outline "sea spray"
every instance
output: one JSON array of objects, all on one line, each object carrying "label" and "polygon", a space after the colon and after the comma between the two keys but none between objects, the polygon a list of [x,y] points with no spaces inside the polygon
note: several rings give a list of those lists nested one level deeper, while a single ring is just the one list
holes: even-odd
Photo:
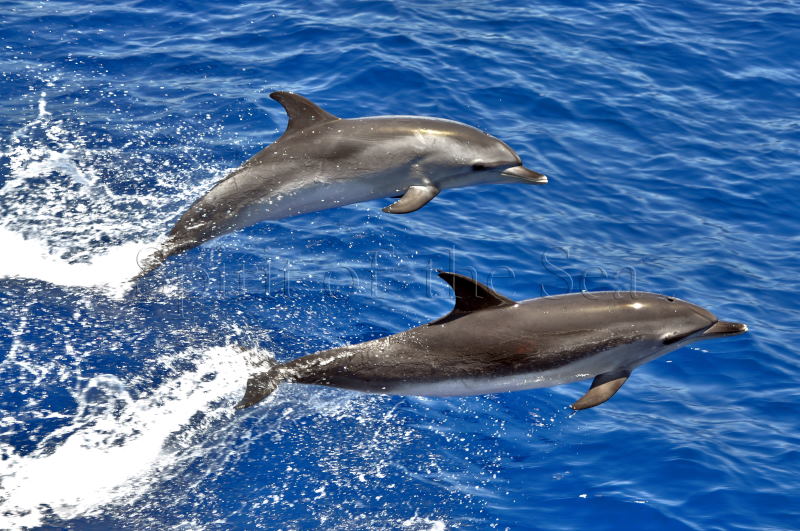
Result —
[{"label": "sea spray", "polygon": [[[159,480],[157,471],[177,464],[178,459],[191,457],[191,453],[182,453],[175,450],[176,433],[207,430],[210,424],[233,416],[232,404],[243,388],[248,371],[245,358],[228,348],[216,347],[202,352],[193,364],[194,368],[164,383],[146,395],[132,396],[124,382],[112,375],[98,375],[89,380],[76,398],[79,410],[68,424],[52,433],[29,455],[18,455],[8,444],[0,448],[4,463],[0,478],[0,528],[31,527],[44,524],[48,515],[63,519],[99,514],[100,508],[113,503],[132,503],[146,492],[149,482]],[[200,411],[205,420],[199,424],[190,422]],[[163,448],[169,440],[171,451]]]}]

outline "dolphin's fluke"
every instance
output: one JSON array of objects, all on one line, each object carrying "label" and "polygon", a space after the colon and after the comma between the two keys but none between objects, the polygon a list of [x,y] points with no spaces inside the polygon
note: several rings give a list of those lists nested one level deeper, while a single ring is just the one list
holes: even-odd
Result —
[{"label": "dolphin's fluke", "polygon": [[254,405],[266,398],[275,391],[280,381],[276,370],[271,369],[266,372],[263,372],[250,377],[247,383],[246,390],[243,398],[236,404],[235,409],[240,410]]},{"label": "dolphin's fluke", "polygon": [[161,266],[169,255],[165,252],[163,246],[161,249],[143,259],[139,260],[138,264],[141,270],[131,280],[131,282],[136,282],[153,271]]},{"label": "dolphin's fluke", "polygon": [[139,266],[141,271],[132,278],[130,282],[136,282],[156,269],[163,265],[166,260],[172,256],[182,253],[199,245],[201,242],[189,240],[179,240],[175,238],[168,238],[157,251],[146,257],[139,260]]},{"label": "dolphin's fluke", "polygon": [[611,398],[621,387],[630,375],[630,370],[618,370],[598,375],[594,380],[590,388],[583,397],[571,405],[573,410],[580,410],[593,407],[603,403]]},{"label": "dolphin's fluke", "polygon": [[237,410],[246,408],[254,405],[266,398],[274,392],[280,382],[285,380],[283,366],[270,355],[262,358],[257,365],[262,371],[251,376],[248,380],[244,396],[235,407]]}]

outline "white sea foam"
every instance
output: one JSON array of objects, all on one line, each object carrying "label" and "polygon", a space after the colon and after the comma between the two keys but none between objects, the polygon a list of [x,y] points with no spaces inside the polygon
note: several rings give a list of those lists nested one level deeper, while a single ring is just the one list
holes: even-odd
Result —
[{"label": "white sea foam", "polygon": [[[164,444],[180,431],[185,439],[190,439],[186,432],[203,432],[212,422],[232,416],[234,400],[242,393],[248,371],[244,357],[229,349],[218,347],[203,352],[195,364],[196,368],[160,386],[147,396],[132,398],[123,382],[110,375],[98,376],[87,382],[78,400],[79,412],[68,425],[49,435],[48,440],[62,441],[52,451],[44,450],[49,446],[45,440],[32,454],[17,456],[10,447],[0,447],[0,452],[6,457],[0,477],[0,529],[10,529],[42,525],[48,507],[57,516],[65,519],[98,514],[103,507],[113,503],[132,503],[144,493],[148,484],[159,479],[160,471],[191,455],[180,456],[164,449]],[[205,421],[199,425],[190,425],[190,419],[199,412],[205,413]]]},{"label": "white sea foam", "polygon": [[403,528],[421,531],[444,531],[447,527],[446,523],[442,520],[432,519],[415,515],[414,517],[404,520],[400,524]]},{"label": "white sea foam", "polygon": [[110,248],[101,254],[95,255],[87,262],[72,263],[54,254],[43,240],[27,239],[22,235],[0,225],[0,247],[6,258],[0,262],[0,277],[20,277],[37,279],[64,286],[99,287],[105,288],[108,295],[121,295],[128,289],[130,279],[140,271],[139,261],[156,246],[157,242],[129,242],[119,246]]}]

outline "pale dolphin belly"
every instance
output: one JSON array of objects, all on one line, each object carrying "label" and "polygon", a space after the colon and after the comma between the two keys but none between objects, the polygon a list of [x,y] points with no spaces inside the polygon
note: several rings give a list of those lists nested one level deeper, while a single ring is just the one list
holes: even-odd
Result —
[{"label": "pale dolphin belly", "polygon": [[435,382],[413,383],[399,385],[387,391],[393,394],[416,396],[433,396],[437,397],[458,396],[467,396],[525,390],[553,386],[582,380],[595,376],[591,373],[557,369],[559,370],[529,372],[499,377],[483,377],[443,380]]},{"label": "pale dolphin belly", "polygon": [[392,196],[409,187],[395,175],[371,174],[352,180],[332,179],[320,180],[298,188],[278,190],[254,201],[240,212],[237,217],[237,230],[262,221],[283,219],[289,217]]}]

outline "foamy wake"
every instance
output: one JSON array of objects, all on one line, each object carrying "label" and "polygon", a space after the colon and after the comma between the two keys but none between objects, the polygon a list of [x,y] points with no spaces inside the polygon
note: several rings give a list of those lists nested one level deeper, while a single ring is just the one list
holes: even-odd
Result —
[{"label": "foamy wake", "polygon": [[[26,456],[15,455],[11,447],[0,447],[0,453],[5,457],[0,475],[0,529],[12,529],[42,525],[48,511],[63,519],[100,514],[102,507],[115,503],[130,504],[147,491],[147,485],[159,478],[164,467],[175,466],[182,457],[164,450],[165,443],[178,432],[185,438],[187,431],[202,433],[212,423],[232,417],[234,404],[243,390],[248,372],[245,357],[229,349],[219,347],[204,351],[196,362],[196,369],[162,385],[147,396],[132,398],[121,380],[109,375],[95,377],[89,381],[78,400],[79,412],[69,424],[51,434],[47,440],[67,439],[50,452],[44,450],[49,444],[39,444],[37,450]],[[190,421],[199,412],[205,413],[202,425],[191,425]]]},{"label": "foamy wake", "polygon": [[22,235],[0,225],[0,246],[6,258],[0,262],[0,277],[16,277],[36,279],[64,286],[89,287],[103,288],[111,296],[120,296],[130,288],[130,280],[141,270],[139,264],[143,258],[157,248],[158,242],[129,242],[119,246],[110,248],[101,254],[95,255],[87,262],[73,263],[58,256],[50,250],[46,243],[36,239],[27,239]]}]

